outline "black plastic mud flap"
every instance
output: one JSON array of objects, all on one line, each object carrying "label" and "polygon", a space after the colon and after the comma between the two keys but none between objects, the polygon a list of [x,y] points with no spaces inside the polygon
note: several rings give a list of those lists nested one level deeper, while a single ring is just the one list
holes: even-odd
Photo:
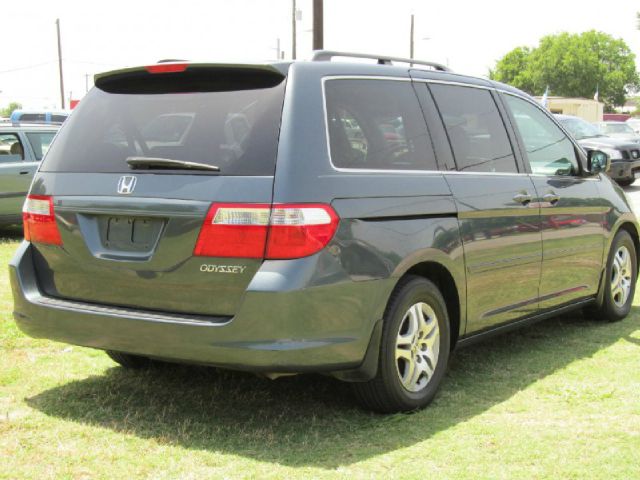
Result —
[{"label": "black plastic mud flap", "polygon": [[365,382],[374,378],[377,373],[382,329],[382,318],[375,323],[367,350],[363,362],[358,368],[350,370],[331,372],[332,376],[342,381],[353,382]]}]

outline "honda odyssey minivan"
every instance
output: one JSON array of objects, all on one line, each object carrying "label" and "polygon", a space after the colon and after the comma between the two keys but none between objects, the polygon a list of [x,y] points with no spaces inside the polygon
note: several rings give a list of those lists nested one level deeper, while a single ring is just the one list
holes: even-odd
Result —
[{"label": "honda odyssey minivan", "polygon": [[[453,348],[525,324],[579,308],[604,321],[620,320],[630,312],[637,277],[638,223],[623,192],[604,174],[610,161],[597,149],[587,154],[539,104],[521,91],[496,82],[459,75],[436,63],[376,56],[319,51],[311,61],[254,64],[162,63],[98,74],[93,87],[61,129],[36,174],[23,210],[25,237],[10,265],[16,323],[28,335],[101,349],[125,367],[143,367],[152,359],[203,364],[270,375],[321,372],[351,383],[364,406],[380,412],[406,411],[426,406],[436,394]],[[372,63],[336,61],[336,57],[373,59]]]}]

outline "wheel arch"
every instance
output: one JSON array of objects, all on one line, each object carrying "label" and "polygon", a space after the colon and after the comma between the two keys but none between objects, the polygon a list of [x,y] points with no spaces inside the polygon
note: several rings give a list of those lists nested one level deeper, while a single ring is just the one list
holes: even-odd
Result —
[{"label": "wheel arch", "polygon": [[600,283],[595,303],[598,307],[602,307],[604,300],[604,294],[606,282],[605,279],[605,274],[610,251],[615,236],[621,231],[626,231],[632,238],[636,252],[637,269],[640,271],[640,236],[638,228],[634,221],[626,220],[620,223],[612,230],[607,242],[605,251],[603,253],[603,265]]},{"label": "wheel arch", "polygon": [[435,261],[425,261],[414,265],[405,272],[398,281],[399,284],[407,275],[413,275],[420,276],[431,281],[438,287],[444,298],[447,308],[447,312],[449,316],[451,336],[451,351],[454,347],[461,334],[461,327],[465,324],[462,320],[462,305],[460,299],[460,292],[453,275],[450,270],[442,264]]},{"label": "wheel arch", "polygon": [[640,271],[640,236],[638,232],[638,226],[632,222],[626,221],[619,226],[612,237],[613,239],[619,231],[624,230],[628,232],[631,237],[633,241],[636,252],[636,259],[638,263],[638,268]]}]

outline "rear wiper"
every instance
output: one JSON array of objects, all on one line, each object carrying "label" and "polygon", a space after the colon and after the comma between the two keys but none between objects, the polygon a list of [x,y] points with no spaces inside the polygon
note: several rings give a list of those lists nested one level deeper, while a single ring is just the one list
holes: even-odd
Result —
[{"label": "rear wiper", "polygon": [[142,157],[132,156],[125,159],[131,169],[179,169],[196,170],[221,171],[218,166],[195,162],[173,159],[162,158]]}]

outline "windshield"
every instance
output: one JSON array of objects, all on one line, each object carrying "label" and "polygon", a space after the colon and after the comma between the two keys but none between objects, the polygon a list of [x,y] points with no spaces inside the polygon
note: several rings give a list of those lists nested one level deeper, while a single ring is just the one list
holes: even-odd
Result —
[{"label": "windshield", "polygon": [[[62,128],[44,161],[42,171],[71,172],[123,173],[131,171],[126,158],[156,158],[204,164],[219,167],[219,172],[212,169],[201,169],[200,174],[265,176],[274,174],[285,81],[281,80],[277,85],[270,84],[264,88],[241,87],[218,91],[204,91],[199,84],[194,92],[176,92],[172,85],[162,86],[156,91],[110,93],[97,88],[92,89]],[[165,166],[162,173],[168,173]]]},{"label": "windshield", "polygon": [[575,117],[573,118],[560,118],[559,120],[562,125],[578,140],[588,138],[597,137],[602,135],[598,129],[593,125],[580,118]]},{"label": "windshield", "polygon": [[602,129],[604,133],[610,134],[614,133],[617,134],[621,133],[630,134],[635,134],[634,130],[628,125],[623,123],[617,123],[615,124],[611,123],[609,124],[603,124]]}]

